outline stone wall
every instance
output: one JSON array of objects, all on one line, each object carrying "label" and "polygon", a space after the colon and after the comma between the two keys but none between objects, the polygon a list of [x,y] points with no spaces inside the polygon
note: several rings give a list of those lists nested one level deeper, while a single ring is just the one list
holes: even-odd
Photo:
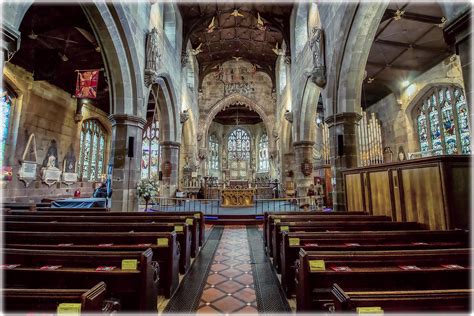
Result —
[{"label": "stone wall", "polygon": [[81,191],[81,196],[90,196],[93,190],[94,182],[79,182],[69,186],[61,183],[56,183],[50,187],[42,182],[39,177],[27,187],[19,180],[17,175],[20,167],[19,161],[23,155],[29,136],[35,134],[37,154],[38,174],[52,138],[57,142],[60,169],[62,169],[63,159],[72,144],[77,160],[80,147],[80,134],[83,121],[92,118],[99,120],[108,132],[106,155],[108,158],[111,138],[111,126],[106,113],[91,105],[84,105],[82,111],[82,121],[75,122],[74,117],[76,109],[76,100],[68,93],[63,90],[44,81],[33,81],[32,74],[23,69],[7,62],[4,69],[4,78],[18,96],[13,101],[13,106],[10,129],[6,150],[6,165],[13,167],[13,180],[9,182],[2,182],[3,198],[8,201],[39,202],[42,198],[53,197],[72,197],[74,192],[78,187]]}]

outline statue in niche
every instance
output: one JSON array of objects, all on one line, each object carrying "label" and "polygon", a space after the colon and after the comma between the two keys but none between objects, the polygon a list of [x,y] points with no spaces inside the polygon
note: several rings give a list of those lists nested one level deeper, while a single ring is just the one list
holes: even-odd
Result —
[{"label": "statue in niche", "polygon": [[59,169],[58,153],[56,141],[53,139],[51,141],[45,157],[43,161],[42,166],[41,173],[43,182],[50,186],[59,181],[60,180],[61,172]]},{"label": "statue in niche", "polygon": [[146,53],[145,76],[145,85],[148,86],[156,82],[158,75],[158,65],[161,55],[159,54],[158,37],[158,32],[156,28],[153,28],[151,32],[147,34],[146,49]]},{"label": "statue in niche", "polygon": [[74,152],[74,150],[72,144],[71,144],[67,153],[65,157],[64,158],[64,166],[63,171],[66,173],[75,173],[76,171],[76,158]]},{"label": "statue in niche", "polygon": [[312,53],[313,57],[313,61],[312,80],[315,84],[322,88],[326,85],[326,79],[324,57],[324,38],[323,29],[315,26],[312,30],[312,36],[310,40],[310,46]]},{"label": "statue in niche", "polygon": [[54,168],[59,169],[58,154],[56,142],[53,138],[50,143],[47,153],[44,159],[42,164],[44,168]]}]

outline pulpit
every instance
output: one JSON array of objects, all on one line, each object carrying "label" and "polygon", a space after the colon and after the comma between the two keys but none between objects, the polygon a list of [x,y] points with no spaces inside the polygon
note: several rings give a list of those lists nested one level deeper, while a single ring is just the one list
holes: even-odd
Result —
[{"label": "pulpit", "polygon": [[254,196],[255,190],[253,189],[227,188],[229,189],[223,189],[221,193],[221,207],[252,207],[254,204],[253,198]]}]

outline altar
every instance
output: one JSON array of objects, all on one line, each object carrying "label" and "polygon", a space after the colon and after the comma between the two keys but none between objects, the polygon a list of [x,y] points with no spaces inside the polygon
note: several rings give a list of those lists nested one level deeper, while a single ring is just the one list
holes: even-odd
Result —
[{"label": "altar", "polygon": [[254,204],[254,198],[255,190],[251,188],[228,188],[221,191],[221,207],[252,207]]}]

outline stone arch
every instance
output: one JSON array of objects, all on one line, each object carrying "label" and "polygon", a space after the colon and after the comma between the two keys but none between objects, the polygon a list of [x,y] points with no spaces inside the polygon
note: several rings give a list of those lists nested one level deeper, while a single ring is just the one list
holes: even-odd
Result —
[{"label": "stone arch", "polygon": [[315,123],[316,115],[317,104],[320,92],[320,88],[312,82],[310,77],[307,77],[303,92],[303,96],[301,102],[299,115],[296,119],[296,124],[294,124],[295,131],[294,132],[296,141],[315,141],[314,128]]},{"label": "stone arch", "polygon": [[201,147],[203,148],[207,147],[208,132],[211,124],[217,114],[221,111],[225,109],[233,104],[243,105],[253,110],[258,113],[264,124],[267,134],[269,137],[269,143],[273,142],[273,137],[271,134],[272,128],[272,124],[270,119],[263,108],[255,102],[249,98],[242,95],[236,94],[232,94],[222,99],[213,106],[204,120],[203,124],[200,125],[204,127],[204,133],[201,140],[202,144]]},{"label": "stone arch", "polygon": [[[135,36],[128,22],[123,6],[118,3],[110,6],[106,3],[94,2],[96,3],[78,4],[83,10],[91,26],[101,50],[107,76],[109,81],[110,97],[110,114],[122,114],[137,115],[137,111],[143,103],[143,80],[141,74],[142,72],[138,55],[138,49],[135,44]],[[4,23],[9,25],[14,29],[18,31],[21,23],[27,11],[33,3],[32,1],[21,3],[10,3],[4,7]]]},{"label": "stone arch", "polygon": [[160,124],[160,142],[166,141],[179,142],[181,133],[180,129],[178,130],[177,110],[176,99],[174,94],[174,90],[171,85],[171,81],[167,77],[167,75],[163,74],[158,77],[157,82],[150,86],[150,90],[151,94],[155,100],[155,105],[158,109]]},{"label": "stone arch", "polygon": [[337,91],[335,95],[337,96],[337,108],[333,114],[347,112],[354,112],[359,113],[361,110],[361,89],[364,76],[364,72],[369,54],[375,35],[384,13],[388,5],[388,1],[379,3],[362,3],[358,5],[344,48],[337,84]]}]

